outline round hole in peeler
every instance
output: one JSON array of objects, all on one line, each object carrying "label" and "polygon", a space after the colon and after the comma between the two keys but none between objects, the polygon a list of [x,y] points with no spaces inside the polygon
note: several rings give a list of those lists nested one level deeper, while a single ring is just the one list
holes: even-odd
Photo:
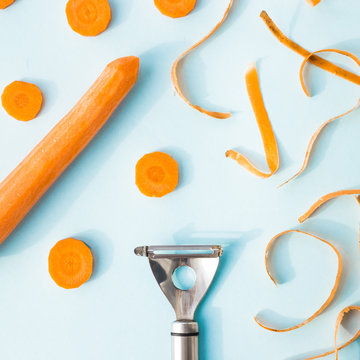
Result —
[{"label": "round hole in peeler", "polygon": [[187,266],[180,266],[174,270],[172,277],[173,284],[180,290],[186,291],[191,289],[194,285],[196,280],[196,274],[194,270],[191,267]]}]

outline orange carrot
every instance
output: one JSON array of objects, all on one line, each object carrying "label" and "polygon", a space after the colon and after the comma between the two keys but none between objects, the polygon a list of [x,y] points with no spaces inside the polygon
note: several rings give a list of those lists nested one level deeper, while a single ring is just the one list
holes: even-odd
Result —
[{"label": "orange carrot", "polygon": [[339,284],[341,276],[342,268],[342,261],[341,256],[338,250],[332,244],[327,241],[320,238],[312,234],[298,230],[289,230],[280,233],[273,237],[268,244],[265,253],[265,264],[267,273],[276,286],[277,285],[275,280],[273,276],[272,276],[268,267],[268,259],[270,255],[270,250],[275,241],[284,235],[290,233],[298,233],[310,236],[330,246],[337,256],[338,262],[338,269],[334,285],[329,296],[323,305],[311,316],[307,319],[301,323],[291,327],[283,329],[276,329],[263,325],[255,316],[255,320],[258,325],[267,330],[275,332],[286,332],[294,330],[299,328],[307,324],[313,320],[321,314],[329,305],[332,301],[337,291]]},{"label": "orange carrot", "polygon": [[68,23],[73,30],[83,36],[94,36],[98,35],[107,29],[108,26],[111,19],[111,9],[108,0],[69,0],[66,6],[66,12]]},{"label": "orange carrot", "polygon": [[337,347],[337,338],[338,330],[343,320],[345,314],[350,312],[353,311],[360,311],[360,307],[355,305],[351,305],[346,307],[339,312],[336,322],[335,329],[335,350],[325,352],[325,353],[304,359],[307,360],[313,360],[327,356],[335,353],[336,355],[336,359],[338,359],[338,352],[351,344],[355,341],[360,337],[360,330],[358,330],[354,336],[345,343],[339,347]]},{"label": "orange carrot", "polygon": [[92,273],[93,259],[92,253],[86,244],[81,241],[72,238],[68,238],[60,241],[50,250],[48,261],[49,274],[57,285],[66,289],[78,288],[87,281],[88,281]]},{"label": "orange carrot", "polygon": [[105,123],[136,82],[139,66],[139,59],[135,57],[126,57],[115,60],[108,65],[93,85],[73,108],[45,137],[0,185],[0,243],[9,235],[41,197],[92,139]]},{"label": "orange carrot", "polygon": [[36,85],[29,83],[21,81],[15,81],[10,84],[6,86],[2,94],[1,98],[2,104],[7,113],[14,118],[18,120],[24,121],[28,121],[34,119],[40,111],[42,104],[43,100],[42,93]]},{"label": "orange carrot", "polygon": [[308,4],[314,7],[314,6],[318,5],[321,1],[322,0],[305,0]]},{"label": "orange carrot", "polygon": [[226,151],[226,157],[229,157],[235,160],[242,166],[254,175],[264,178],[270,177],[276,172],[279,167],[279,156],[277,143],[262,97],[259,81],[255,64],[253,62],[247,71],[245,76],[248,95],[256,118],[263,142],[267,162],[270,172],[266,173],[259,170],[243,155],[233,150]]},{"label": "orange carrot", "polygon": [[[308,60],[308,61],[322,69],[356,84],[360,86],[360,76],[338,66],[316,55],[312,55]],[[266,12],[267,11],[262,11],[260,15],[261,18],[265,23],[269,29],[278,40],[283,44],[295,52],[304,57],[307,57],[312,53],[307,50],[303,48],[299,45],[285,36],[275,24]]]},{"label": "orange carrot", "polygon": [[172,67],[171,73],[172,81],[176,91],[179,95],[183,101],[196,110],[209,116],[219,119],[225,119],[231,117],[231,113],[227,113],[211,111],[205,109],[200,106],[192,104],[186,97],[183,92],[179,83],[178,76],[177,72],[179,64],[187,55],[213,35],[224,22],[227,16],[230,11],[233,1],[234,0],[230,0],[229,4],[222,18],[218,24],[213,28],[211,32],[198,42],[187,50],[176,59]]},{"label": "orange carrot", "polygon": [[325,203],[330,200],[340,196],[349,195],[360,195],[360,189],[355,189],[351,190],[343,190],[330,193],[324,196],[323,196],[310,207],[308,211],[306,211],[303,215],[299,217],[298,222],[302,223],[306,220],[320,207]]},{"label": "orange carrot", "polygon": [[9,6],[15,2],[15,0],[0,0],[0,9],[4,9]]},{"label": "orange carrot", "polygon": [[145,155],[136,163],[136,185],[143,194],[150,197],[161,197],[175,190],[178,183],[178,166],[176,161],[168,154],[161,152],[154,152]]},{"label": "orange carrot", "polygon": [[162,14],[170,17],[175,18],[183,17],[187,15],[194,9],[196,2],[196,0],[154,0],[155,5]]}]

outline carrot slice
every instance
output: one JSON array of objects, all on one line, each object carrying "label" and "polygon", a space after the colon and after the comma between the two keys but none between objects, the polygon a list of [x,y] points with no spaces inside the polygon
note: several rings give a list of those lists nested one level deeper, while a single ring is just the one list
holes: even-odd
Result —
[{"label": "carrot slice", "polygon": [[161,197],[175,190],[178,183],[178,166],[176,161],[169,155],[162,152],[154,152],[145,155],[136,163],[136,185],[143,194],[150,197]]},{"label": "carrot slice", "polygon": [[264,178],[270,177],[276,172],[279,167],[279,154],[276,139],[264,104],[255,63],[252,63],[246,72],[246,76],[245,77],[248,95],[255,115],[263,143],[267,162],[270,172],[268,173],[258,170],[246,157],[234,150],[230,150],[226,152],[226,157],[229,157],[235,160],[242,166],[254,175]]},{"label": "carrot slice", "polygon": [[94,36],[98,35],[107,29],[108,26],[111,19],[111,9],[108,0],[69,0],[66,6],[66,12],[68,23],[73,30],[83,36]]},{"label": "carrot slice", "polygon": [[340,196],[349,195],[360,195],[360,189],[354,189],[350,190],[342,190],[330,193],[323,196],[312,205],[311,206],[308,211],[307,211],[301,216],[298,219],[299,222],[302,223],[306,220],[320,207],[325,203],[328,201]]},{"label": "carrot slice", "polygon": [[6,8],[15,2],[15,0],[0,0],[0,9],[4,9]]},{"label": "carrot slice", "polygon": [[232,6],[233,0],[230,0],[229,4],[222,18],[218,24],[211,30],[211,32],[202,39],[179,56],[175,61],[172,67],[171,74],[172,81],[176,91],[179,95],[182,100],[190,106],[196,110],[209,116],[219,119],[226,119],[231,117],[231,113],[218,112],[206,110],[200,106],[192,104],[186,97],[183,92],[179,83],[178,74],[177,72],[179,63],[192,51],[204,42],[213,35],[224,22]]},{"label": "carrot slice", "polygon": [[338,262],[338,269],[334,285],[329,296],[323,305],[311,316],[301,323],[291,327],[283,329],[278,329],[266,326],[261,323],[256,317],[254,318],[257,324],[263,328],[270,331],[277,332],[286,332],[294,330],[299,328],[307,324],[313,320],[321,314],[328,306],[332,301],[337,291],[339,284],[341,276],[342,268],[342,261],[341,256],[338,250],[331,243],[312,234],[303,231],[297,230],[288,230],[278,234],[271,239],[267,246],[265,253],[265,264],[267,273],[276,286],[277,285],[275,280],[273,276],[272,276],[268,267],[268,259],[270,255],[270,250],[275,241],[285,234],[292,233],[298,233],[306,235],[314,238],[330,246],[337,256]]},{"label": "carrot slice", "polygon": [[43,100],[42,93],[36,85],[29,83],[21,81],[15,81],[10,84],[6,86],[2,94],[1,98],[2,104],[7,113],[14,118],[18,120],[24,121],[28,121],[34,119],[40,111],[42,104]]},{"label": "carrot slice", "polygon": [[[316,55],[311,55],[308,61],[322,69],[356,84],[360,86],[360,76],[354,73],[340,67]],[[281,31],[272,20],[266,12],[267,11],[262,11],[260,16],[274,36],[283,44],[295,52],[304,57],[308,57],[311,53],[284,35]]]},{"label": "carrot slice", "polygon": [[50,250],[48,261],[49,271],[50,275],[57,285],[66,289],[78,288],[87,281],[88,281],[92,273],[93,259],[92,253],[86,244],[79,240],[70,238],[59,241],[52,249]]},{"label": "carrot slice", "polygon": [[154,0],[155,5],[162,14],[170,17],[175,18],[183,17],[187,15],[194,9],[196,2],[196,0]]},{"label": "carrot slice", "polygon": [[360,307],[358,306],[352,305],[346,307],[339,312],[336,322],[335,329],[335,350],[333,350],[311,357],[304,359],[307,360],[313,360],[327,356],[335,353],[336,355],[336,359],[338,359],[338,352],[351,344],[359,338],[360,334],[360,330],[358,330],[354,336],[345,343],[339,347],[337,347],[337,338],[338,330],[343,320],[345,314],[352,311],[360,311]]},{"label": "carrot slice", "polygon": [[322,0],[305,0],[308,4],[314,7],[314,6],[318,5],[321,1]]}]

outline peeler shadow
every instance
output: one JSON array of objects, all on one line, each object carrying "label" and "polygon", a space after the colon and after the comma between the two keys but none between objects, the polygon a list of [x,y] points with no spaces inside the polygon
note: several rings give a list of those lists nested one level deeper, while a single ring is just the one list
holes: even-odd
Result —
[{"label": "peeler shadow", "polygon": [[191,224],[175,233],[174,240],[177,245],[186,244],[212,244],[221,245],[224,250],[223,256],[221,258],[217,272],[211,285],[207,293],[202,301],[199,305],[195,315],[195,319],[199,324],[200,329],[199,340],[199,360],[216,360],[224,358],[223,331],[221,309],[213,305],[216,294],[226,282],[226,280],[240,258],[241,253],[249,241],[254,239],[261,234],[261,229],[255,229],[244,232],[228,232],[224,231],[206,232],[195,231],[193,225]]}]

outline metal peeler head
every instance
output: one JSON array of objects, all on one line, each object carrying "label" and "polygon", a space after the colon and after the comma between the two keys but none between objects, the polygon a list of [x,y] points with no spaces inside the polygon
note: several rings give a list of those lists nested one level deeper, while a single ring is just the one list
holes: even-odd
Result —
[{"label": "metal peeler head", "polygon": [[[219,258],[223,252],[222,247],[218,245],[182,245],[180,246],[147,246],[137,247],[134,251],[136,255],[148,257],[152,271],[161,289],[174,309],[177,320],[193,320],[196,309],[206,293],[215,275],[219,262]],[[174,285],[173,278],[173,274],[176,269],[183,266],[187,266],[193,269],[196,275],[196,279],[194,284],[189,290],[181,290]]]}]

